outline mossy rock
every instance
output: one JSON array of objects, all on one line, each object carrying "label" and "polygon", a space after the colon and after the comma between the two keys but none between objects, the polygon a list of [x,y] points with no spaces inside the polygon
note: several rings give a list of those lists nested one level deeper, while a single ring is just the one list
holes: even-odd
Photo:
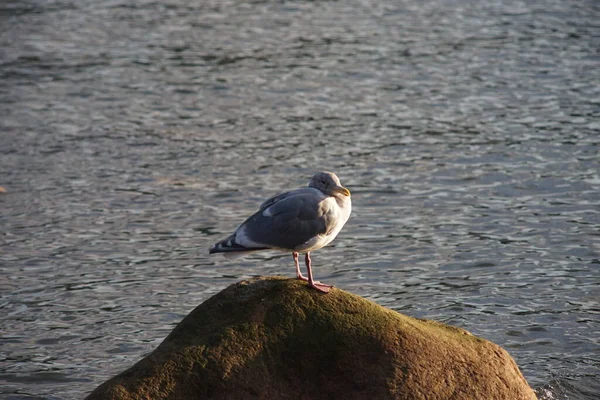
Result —
[{"label": "mossy rock", "polygon": [[98,387],[87,399],[361,399],[450,399],[454,400],[495,399],[537,399],[512,358],[500,347],[461,329],[430,321],[411,318],[385,308],[358,296],[334,288],[328,295],[308,288],[305,283],[294,279],[269,277],[246,280],[231,286],[206,301],[190,313],[172,332],[154,352],[129,369]]}]

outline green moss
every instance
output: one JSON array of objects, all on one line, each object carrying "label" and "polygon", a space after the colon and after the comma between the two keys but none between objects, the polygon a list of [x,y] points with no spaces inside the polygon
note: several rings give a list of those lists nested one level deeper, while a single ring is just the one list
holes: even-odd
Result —
[{"label": "green moss", "polygon": [[[96,390],[90,399],[106,399],[152,398],[185,399],[223,398],[232,399],[260,398],[361,399],[397,399],[452,398],[457,400],[476,398],[534,399],[531,391],[508,355],[496,346],[461,329],[430,321],[414,319],[384,308],[358,296],[336,289],[326,295],[311,289],[303,282],[278,277],[250,279],[231,286],[194,309],[173,331],[155,352],[128,371],[114,378]],[[499,386],[508,393],[505,397],[497,395]]]}]

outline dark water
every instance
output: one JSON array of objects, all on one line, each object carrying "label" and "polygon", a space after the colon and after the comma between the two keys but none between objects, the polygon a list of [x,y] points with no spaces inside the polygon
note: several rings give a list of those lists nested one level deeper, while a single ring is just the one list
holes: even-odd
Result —
[{"label": "dark water", "polygon": [[208,246],[233,229],[269,195],[304,184],[315,171],[333,169],[353,192],[354,213],[334,245],[313,254],[317,278],[412,316],[429,318],[463,327],[508,349],[541,399],[597,399],[600,395],[600,7],[597,1],[253,1],[5,1],[0,4],[0,183],[7,191],[0,198],[0,397],[7,399],[78,399],[155,348],[182,317],[211,295],[240,279],[258,275],[294,275],[291,256],[269,252],[233,262],[206,254]]}]

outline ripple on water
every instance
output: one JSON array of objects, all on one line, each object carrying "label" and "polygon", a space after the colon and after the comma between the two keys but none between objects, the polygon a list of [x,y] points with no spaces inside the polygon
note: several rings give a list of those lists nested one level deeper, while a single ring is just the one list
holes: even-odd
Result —
[{"label": "ripple on water", "polygon": [[354,215],[333,245],[314,254],[315,272],[320,279],[407,314],[455,324],[508,348],[541,399],[597,399],[600,275],[599,156],[597,34],[599,8],[592,2],[427,2],[254,2],[222,1],[119,4],[111,1],[75,2],[58,0],[51,3],[5,1],[0,8],[3,21],[0,102],[0,185],[6,189],[0,196],[0,317],[1,323],[0,398],[80,398],[103,380],[127,367],[152,350],[189,311],[228,284],[254,275],[293,274],[290,255],[260,254],[232,263],[205,255],[208,246],[235,226],[268,195],[301,185],[318,169],[333,169],[353,191]]}]

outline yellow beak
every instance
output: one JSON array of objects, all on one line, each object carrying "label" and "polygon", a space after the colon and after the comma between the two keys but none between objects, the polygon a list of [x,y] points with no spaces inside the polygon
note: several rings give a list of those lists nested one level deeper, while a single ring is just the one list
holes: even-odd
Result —
[{"label": "yellow beak", "polygon": [[338,186],[333,189],[333,192],[341,194],[345,196],[349,197],[351,196],[351,192],[346,188],[341,186]]}]

